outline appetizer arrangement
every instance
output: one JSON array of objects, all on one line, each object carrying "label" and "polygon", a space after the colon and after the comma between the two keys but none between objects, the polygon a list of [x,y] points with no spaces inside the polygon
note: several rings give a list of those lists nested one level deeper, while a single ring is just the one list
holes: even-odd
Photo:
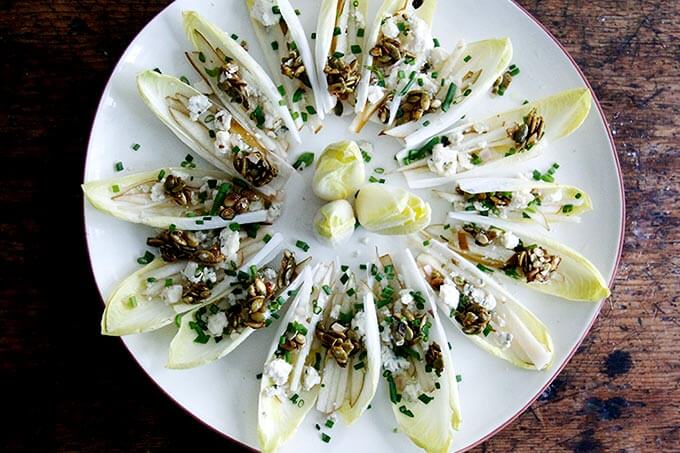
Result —
[{"label": "appetizer arrangement", "polygon": [[[366,412],[374,398],[388,398],[398,427],[416,445],[430,452],[448,452],[462,419],[452,355],[440,315],[483,350],[518,367],[539,372],[550,369],[555,352],[548,327],[508,289],[515,284],[568,300],[597,302],[610,294],[603,277],[585,256],[547,236],[555,222],[574,222],[593,209],[591,198],[580,188],[555,182],[556,163],[544,174],[537,170],[529,177],[500,177],[494,174],[549,150],[551,143],[576,131],[588,115],[592,100],[587,88],[572,89],[484,118],[467,118],[472,106],[486,97],[503,95],[520,69],[510,64],[513,51],[509,38],[457,43],[448,48],[431,34],[436,0],[384,0],[374,19],[367,16],[367,0],[322,0],[311,47],[298,17],[299,13],[287,0],[245,0],[249,15],[266,61],[267,72],[249,54],[247,44],[192,11],[182,14],[189,47],[186,56],[201,83],[147,69],[136,78],[138,94],[155,117],[193,152],[215,168],[198,168],[190,153],[180,167],[165,167],[82,184],[90,205],[121,220],[150,227],[139,269],[121,281],[108,297],[101,322],[102,335],[121,336],[148,332],[167,327],[177,331],[169,346],[167,367],[182,370],[222,359],[255,333],[270,336],[272,343],[263,363],[257,409],[257,431],[261,450],[273,453],[291,437],[312,408],[334,422],[336,414],[349,426]],[[435,188],[432,193],[449,203],[448,212],[436,212],[423,197],[372,175],[367,180],[369,155],[362,145],[350,139],[330,144],[317,155],[305,152],[292,163],[289,154],[306,126],[316,134],[331,111],[337,116],[355,115],[349,131],[359,133],[370,120],[379,124],[385,139],[396,139],[405,148],[395,155],[394,175],[402,174],[410,190]],[[298,258],[276,226],[286,208],[289,184],[304,184],[299,172],[312,165],[311,192],[324,202],[308,227],[324,245],[338,248],[338,258],[329,262]],[[342,247],[359,228],[376,235],[407,235],[408,246],[398,245],[353,268],[341,263]],[[389,394],[375,396],[381,375]],[[295,246],[307,253],[309,245],[299,239]],[[530,228],[536,224],[546,231],[540,235]]]}]

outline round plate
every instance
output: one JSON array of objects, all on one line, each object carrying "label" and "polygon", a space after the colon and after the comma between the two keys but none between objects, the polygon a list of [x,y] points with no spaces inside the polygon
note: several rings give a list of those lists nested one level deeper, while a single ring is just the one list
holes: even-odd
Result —
[{"label": "round plate", "polygon": [[[157,67],[166,73],[198,80],[182,54],[190,48],[181,26],[181,11],[193,8],[227,31],[247,40],[254,58],[263,61],[242,0],[209,1],[179,0],[169,6],[148,24],[129,46],[115,69],[103,94],[92,130],[85,171],[85,181],[122,175],[114,171],[114,163],[121,160],[126,168],[121,174],[179,164],[190,151],[151,114],[136,93],[135,75],[143,70]],[[453,444],[456,450],[469,448],[499,431],[536,399],[573,354],[599,312],[601,303],[571,302],[507,285],[551,330],[555,348],[555,363],[546,373],[521,370],[482,351],[444,320],[457,373],[463,375],[460,387],[463,422]],[[126,337],[124,343],[148,375],[181,406],[209,426],[246,445],[257,448],[256,412],[260,373],[275,327],[258,332],[225,359],[197,369],[179,371],[166,369],[167,349],[176,327],[171,326],[156,332]],[[565,89],[588,85],[581,73],[560,45],[532,17],[512,2],[495,0],[440,1],[433,27],[434,35],[448,48],[461,39],[469,41],[493,37],[510,36],[514,49],[513,61],[522,71],[503,98],[485,98],[468,118],[518,106],[525,99],[537,99]],[[516,173],[536,168],[544,171],[554,162],[559,162],[558,181],[584,188],[592,197],[595,211],[585,215],[580,224],[559,224],[549,234],[585,254],[611,283],[622,245],[624,210],[622,185],[614,144],[598,105],[575,134],[554,144],[540,157],[512,170]],[[396,425],[390,410],[385,386],[382,382],[371,408],[351,429],[336,423],[330,445],[323,444],[314,425],[324,420],[313,410],[292,439],[284,446],[283,451],[317,451],[320,447],[347,451],[360,446],[363,451],[417,451],[405,435],[393,432]],[[314,239],[310,227],[312,217],[322,202],[309,193],[312,169],[306,169],[287,194],[284,212],[275,228],[286,236],[291,249],[298,238],[310,243],[314,260],[327,260],[339,255],[342,263],[353,265],[374,258],[376,247],[383,253],[401,248],[404,238],[378,237],[359,228],[348,245],[337,251],[325,247]],[[86,205],[85,212],[87,239],[95,278],[102,295],[107,297],[118,282],[139,267],[134,260],[146,250],[145,239],[154,233],[148,227],[129,224],[107,216]],[[292,149],[292,159],[305,150],[319,153],[328,143],[353,137],[347,130],[349,119],[330,116],[320,134],[303,133],[303,144]],[[388,137],[377,138],[377,128],[369,124],[358,138],[371,141],[375,147],[368,168],[370,175],[375,167],[394,168],[393,155],[400,147]],[[319,0],[295,0],[308,36],[315,26]],[[433,199],[429,191],[417,192],[433,204],[433,223],[441,223],[447,214],[443,204]],[[402,177],[397,174],[385,175],[388,184],[406,186]],[[134,142],[142,146],[137,152],[130,148]],[[372,1],[372,18],[378,1]],[[209,165],[197,158],[198,166]]]}]

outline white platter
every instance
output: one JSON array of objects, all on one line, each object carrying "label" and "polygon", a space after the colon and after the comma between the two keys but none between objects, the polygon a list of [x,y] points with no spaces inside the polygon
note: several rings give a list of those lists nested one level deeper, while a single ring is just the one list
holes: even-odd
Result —
[{"label": "white platter", "polygon": [[[114,71],[102,97],[92,129],[84,181],[113,177],[115,161],[123,161],[126,173],[179,164],[190,151],[156,119],[137,96],[134,79],[139,71],[157,67],[166,73],[198,80],[182,54],[190,48],[181,27],[181,10],[196,10],[230,33],[248,41],[254,58],[263,61],[249,22],[244,0],[177,0],[154,18],[130,44]],[[454,440],[454,450],[468,449],[502,429],[536,399],[573,354],[597,316],[601,303],[571,302],[508,286],[550,328],[555,344],[555,364],[546,372],[532,372],[518,369],[481,351],[445,322],[457,372],[463,376],[459,387],[464,421]],[[256,410],[259,382],[254,378],[260,371],[275,328],[257,333],[225,359],[201,368],[182,371],[166,369],[167,349],[175,330],[174,325],[157,332],[127,337],[123,341],[148,375],[181,406],[210,427],[239,442],[257,449]],[[483,100],[470,117],[501,110],[569,88],[587,86],[587,82],[564,50],[537,22],[513,2],[501,0],[440,0],[434,23],[434,35],[447,47],[458,41],[509,36],[515,49],[512,61],[523,70],[503,98]],[[586,255],[611,283],[622,247],[624,216],[623,189],[614,144],[597,102],[582,127],[568,138],[557,143],[542,156],[512,171],[544,170],[554,162],[559,162],[558,181],[584,188],[592,197],[595,211],[585,215],[581,223],[558,225],[550,234]],[[394,422],[385,388],[379,388],[371,408],[350,430],[338,422],[330,432],[332,441],[324,445],[314,425],[324,420],[312,412],[283,451],[370,451],[375,452],[418,451],[403,434],[393,432]],[[116,283],[138,267],[135,259],[144,253],[146,237],[154,234],[150,228],[126,223],[104,215],[86,204],[85,218],[92,268],[102,296],[107,296]],[[325,260],[339,255],[343,263],[355,265],[374,256],[376,246],[385,252],[401,247],[404,239],[379,237],[359,229],[349,245],[336,252],[315,241],[309,225],[316,210],[322,203],[309,191],[312,170],[307,169],[287,196],[284,212],[276,226],[294,250],[295,239],[309,242],[314,259]],[[331,142],[353,137],[347,130],[350,119],[330,116],[320,134],[303,133],[303,144],[292,149],[293,158],[303,150],[318,153]],[[393,155],[400,147],[388,137],[377,138],[377,128],[368,125],[359,138],[371,141],[375,147],[369,173],[376,167],[394,168]],[[308,37],[316,21],[318,0],[296,0]],[[428,190],[416,192],[433,203],[433,224],[445,218],[444,204],[434,200]],[[387,183],[406,187],[402,176],[386,175]],[[142,145],[138,152],[131,149],[133,142]],[[379,1],[373,1],[370,9],[375,10]],[[209,165],[196,157],[199,166]]]}]

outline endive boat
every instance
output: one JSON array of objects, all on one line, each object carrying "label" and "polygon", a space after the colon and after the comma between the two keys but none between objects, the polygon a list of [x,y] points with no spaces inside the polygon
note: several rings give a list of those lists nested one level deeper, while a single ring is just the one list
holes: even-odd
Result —
[{"label": "endive boat", "polygon": [[519,367],[528,369],[541,370],[548,368],[553,360],[554,352],[551,338],[547,327],[532,313],[502,287],[491,277],[437,240],[428,240],[416,258],[419,268],[436,294],[437,305],[456,327],[460,329],[467,337],[486,351]]},{"label": "endive boat", "polygon": [[183,315],[179,323],[179,330],[170,344],[168,368],[191,368],[209,363],[226,356],[257,330],[267,328],[274,320],[279,318],[279,311],[303,283],[303,273],[309,260],[297,262],[292,252],[282,249],[282,238],[278,233],[267,243],[268,253],[256,263],[250,261],[247,267],[243,267],[228,281],[228,290],[204,304]]},{"label": "endive boat", "polygon": [[269,150],[285,156],[288,145],[288,133],[295,142],[300,142],[298,131],[284,100],[277,88],[261,66],[231,37],[193,11],[183,12],[185,31],[194,48],[193,52],[187,53],[187,57],[193,66],[210,87],[220,102],[244,128]]},{"label": "endive boat", "polygon": [[264,371],[261,379],[258,406],[258,437],[261,449],[265,453],[276,451],[282,444],[292,436],[306,415],[313,407],[321,389],[318,369],[314,367],[314,356],[310,356],[315,331],[330,298],[329,294],[322,289],[333,281],[336,270],[336,263],[315,265],[314,269],[305,269],[300,287],[278,329],[264,365]]},{"label": "endive boat", "polygon": [[163,168],[105,180],[88,182],[82,185],[83,192],[91,205],[103,212],[123,220],[165,229],[172,227],[182,230],[207,230],[225,227],[232,224],[272,223],[279,215],[281,202],[274,197],[268,196],[237,179],[225,177],[221,172],[196,168]]},{"label": "endive boat", "polygon": [[464,257],[478,264],[481,269],[511,279],[538,291],[571,300],[597,301],[609,296],[610,292],[602,276],[595,266],[586,258],[572,249],[551,239],[534,233],[527,229],[521,229],[508,222],[481,216],[457,213],[449,213],[448,224],[430,226],[425,231],[434,238],[446,242],[447,246]]},{"label": "endive boat", "polygon": [[438,316],[429,287],[420,272],[411,252],[406,248],[395,261],[390,255],[382,255],[377,264],[370,265],[369,280],[374,292],[381,339],[383,375],[388,383],[391,406],[400,429],[418,446],[429,452],[448,452],[453,438],[453,430],[458,428],[460,421],[460,411],[456,380],[447,340]]},{"label": "endive boat", "polygon": [[468,44],[460,43],[450,54],[431,36],[431,23],[436,7],[436,1],[384,0],[367,40],[368,53],[357,96],[357,115],[350,130],[359,132],[370,119],[386,125],[382,133],[404,140],[408,144],[417,144],[458,121],[472,104],[491,88],[495,79],[503,72],[512,55],[512,47],[509,39],[491,39]]},{"label": "endive boat", "polygon": [[145,71],[137,76],[137,86],[140,95],[151,111],[183,142],[199,155],[216,167],[235,177],[239,177],[270,195],[282,190],[289,179],[295,173],[293,168],[283,159],[263,146],[258,140],[238,118],[229,112],[240,109],[229,101],[227,110],[197,90],[174,77],[160,74],[155,71]]},{"label": "endive boat", "polygon": [[362,63],[367,52],[366,45],[366,15],[368,0],[323,0],[320,10],[316,29],[315,56],[317,75],[321,90],[319,96],[325,112],[328,113],[332,110],[338,116],[351,113],[356,105],[356,98],[357,90],[363,69]]},{"label": "endive boat", "polygon": [[324,105],[321,98],[323,92],[318,81],[313,57],[303,28],[298,18],[297,13],[288,0],[246,0],[252,24],[263,52],[272,77],[285,101],[298,128],[309,125],[314,132],[318,132],[322,127],[321,122],[324,118]]},{"label": "endive boat", "polygon": [[[161,255],[139,270],[130,275],[117,286],[107,300],[101,323],[101,334],[116,336],[147,332],[156,330],[172,323],[176,316],[221,298],[233,290],[232,284],[238,272],[247,271],[251,265],[258,266],[281,245],[282,239],[279,234],[271,236],[269,228],[261,228],[254,237],[248,237],[245,232],[232,231],[228,229],[194,233],[178,230],[165,230],[156,237],[149,238],[149,244],[160,247]],[[267,237],[272,239],[265,243]]]},{"label": "endive boat", "polygon": [[475,177],[487,174],[537,156],[551,143],[570,134],[579,128],[589,113],[592,101],[590,91],[584,87],[565,91],[479,121],[471,121],[453,127],[432,137],[419,147],[402,149],[395,157],[411,188],[425,188],[446,184],[460,177]]},{"label": "endive boat", "polygon": [[313,360],[313,367],[320,375],[321,387],[316,405],[316,409],[329,416],[337,412],[347,424],[351,424],[359,418],[371,402],[376,391],[381,370],[381,359],[379,334],[373,295],[369,288],[362,282],[357,282],[354,275],[345,267],[341,267],[342,272],[331,286],[322,289],[331,296],[317,326],[310,356]]},{"label": "endive boat", "polygon": [[452,211],[500,218],[514,222],[535,222],[548,229],[551,223],[563,221],[580,222],[580,215],[592,210],[592,203],[588,193],[576,187],[548,182],[515,178],[465,178],[457,180],[455,191],[449,192],[434,190],[435,194],[451,203]]}]

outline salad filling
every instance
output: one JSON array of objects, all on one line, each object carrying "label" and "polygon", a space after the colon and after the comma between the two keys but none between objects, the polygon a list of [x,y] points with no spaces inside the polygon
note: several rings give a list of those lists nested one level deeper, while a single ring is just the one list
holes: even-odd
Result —
[{"label": "salad filling", "polygon": [[284,99],[283,103],[288,105],[293,119],[297,127],[302,128],[308,122],[315,132],[320,130],[324,112],[323,107],[316,98],[316,93],[320,92],[311,52],[303,30],[295,11],[287,0],[248,0],[248,5],[252,23],[279,92]]},{"label": "salad filling", "polygon": [[238,43],[194,12],[186,12],[184,17],[187,33],[196,50],[186,54],[191,64],[210,86],[223,105],[228,108],[241,125],[245,125],[252,134],[264,144],[266,148],[284,155],[287,148],[287,142],[283,139],[290,130],[294,139],[300,141],[290,114],[281,95],[263,70]]},{"label": "salad filling", "polygon": [[540,370],[548,366],[552,360],[552,342],[546,328],[537,318],[497,284],[479,268],[467,262],[460,256],[449,250],[441,242],[431,241],[417,257],[417,263],[427,282],[437,296],[437,304],[458,327],[465,334],[486,350],[521,367]]},{"label": "salad filling", "polygon": [[[459,180],[453,193],[434,190],[436,194],[451,203],[452,211],[458,212],[462,211],[514,221],[534,221],[548,228],[550,222],[564,220],[580,220],[578,215],[591,209],[590,197],[583,191],[574,187],[543,182],[520,179],[502,178],[476,178]],[[551,168],[555,168],[558,164],[554,164]]]},{"label": "salad filling", "polygon": [[363,55],[365,51],[365,34],[366,27],[365,16],[366,2],[357,0],[324,0],[321,9],[317,26],[316,49],[315,48],[318,77],[321,86],[326,92],[323,98],[325,103],[324,107],[327,113],[332,109],[337,116],[352,112],[350,107],[356,105],[356,94],[362,74],[362,67]]}]

